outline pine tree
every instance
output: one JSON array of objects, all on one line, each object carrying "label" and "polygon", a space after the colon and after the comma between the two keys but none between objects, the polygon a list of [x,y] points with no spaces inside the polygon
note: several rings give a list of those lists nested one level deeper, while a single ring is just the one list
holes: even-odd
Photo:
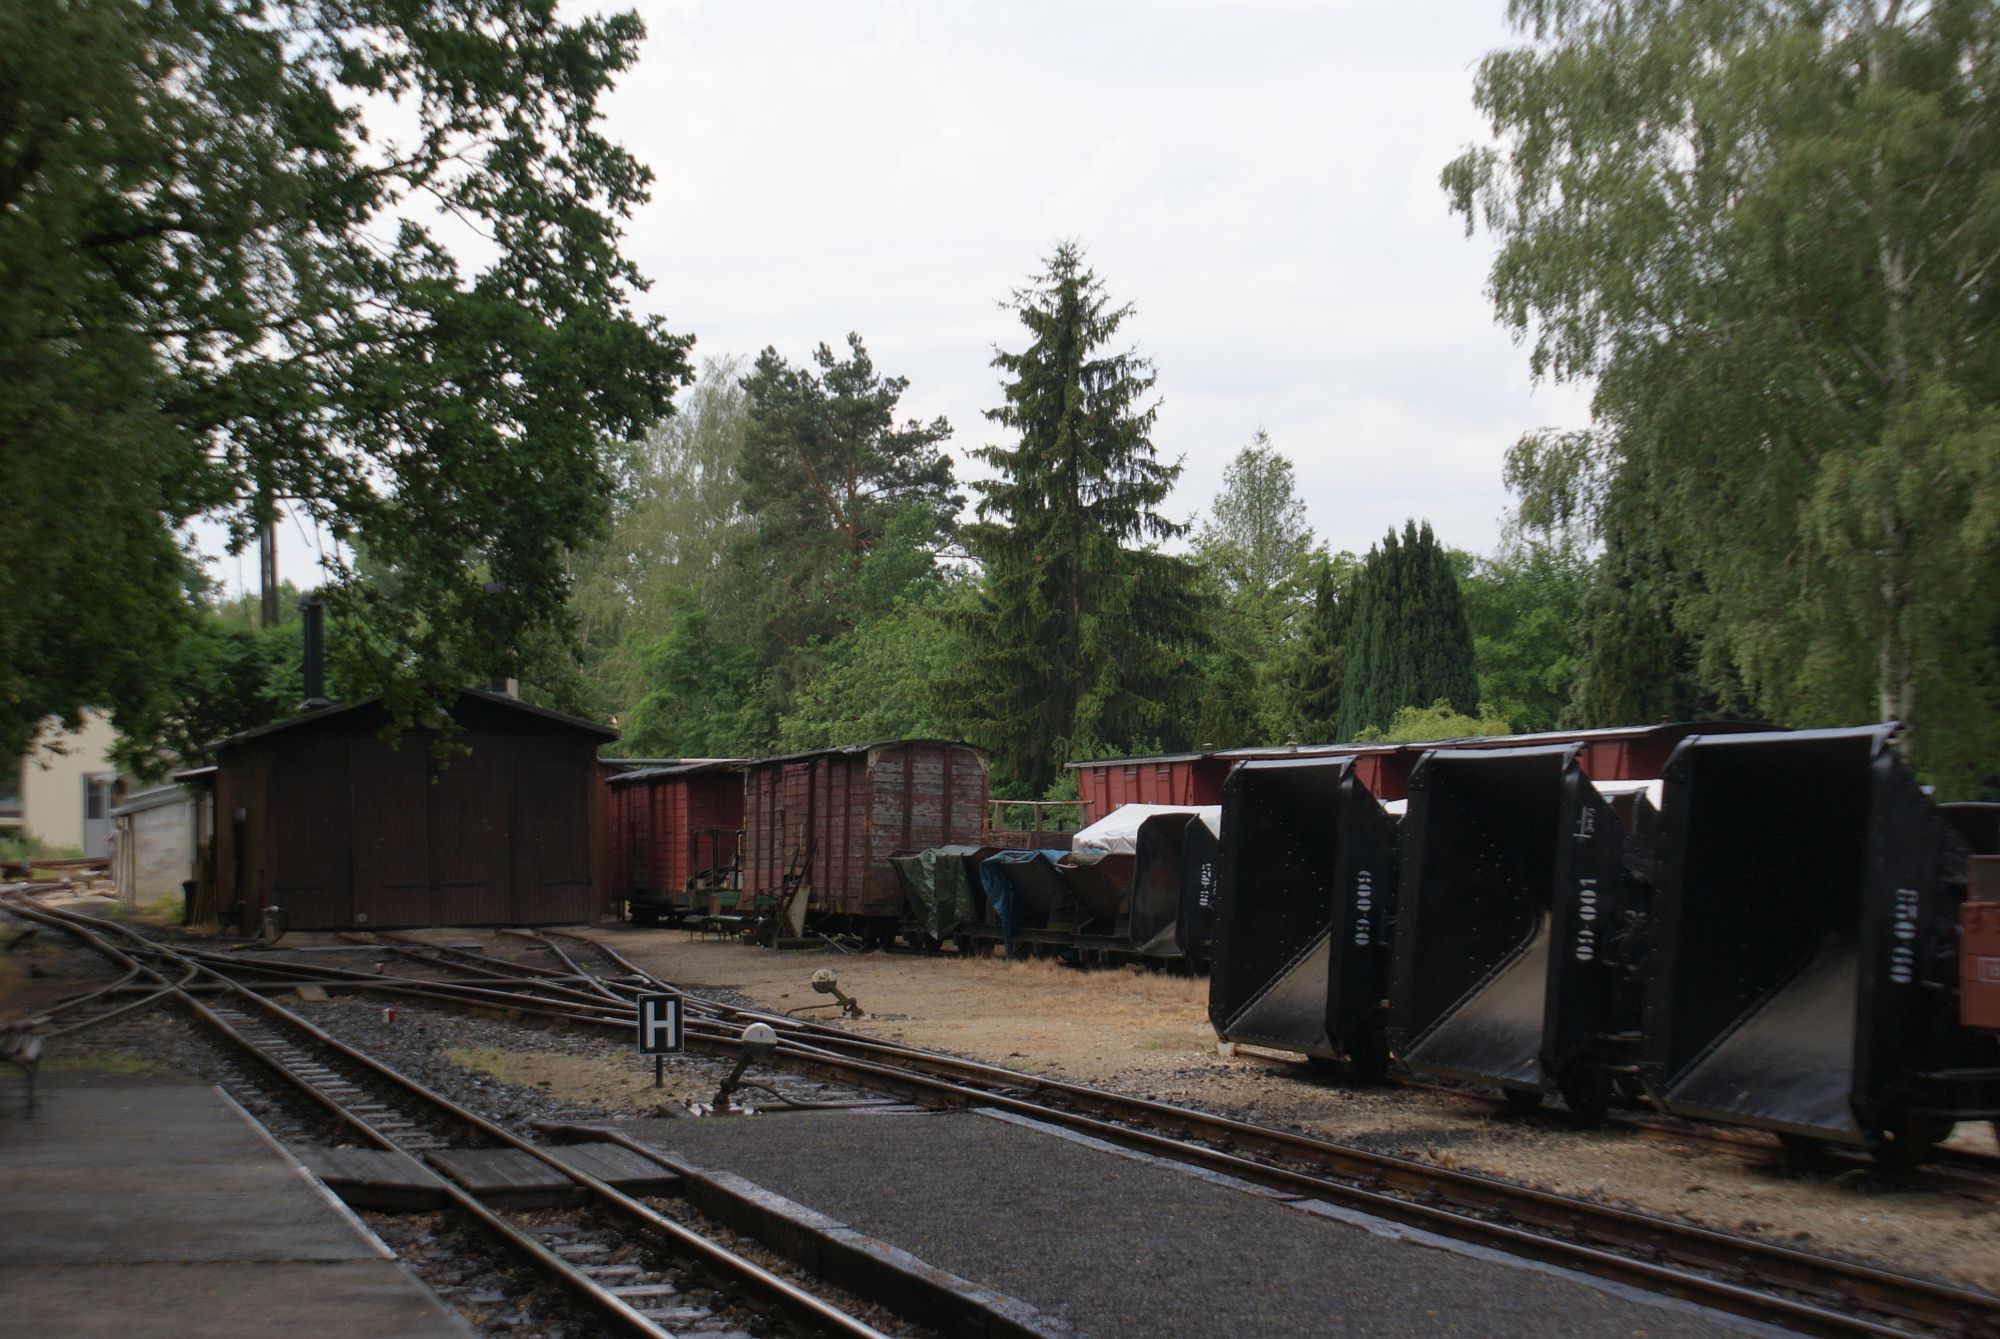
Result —
[{"label": "pine tree", "polygon": [[[1322,555],[1316,563],[1313,600],[1292,678],[1292,695],[1301,743],[1329,743],[1337,737],[1345,676],[1346,654],[1351,607],[1351,573],[1343,570],[1330,558]],[[1351,563],[1351,555],[1343,553],[1341,559]]]},{"label": "pine tree", "polygon": [[979,728],[1013,779],[1039,788],[1077,740],[1118,744],[1148,736],[1177,747],[1194,697],[1191,651],[1200,643],[1198,574],[1191,562],[1147,546],[1185,531],[1159,511],[1181,468],[1157,460],[1150,436],[1157,407],[1143,402],[1154,383],[1152,364],[1132,351],[1105,351],[1134,309],[1113,305],[1076,245],[1064,242],[1047,261],[1047,270],[1008,303],[1031,335],[1023,352],[998,352],[993,363],[1006,374],[1005,403],[987,417],[1018,435],[1015,446],[988,446],[976,452],[998,475],[975,485],[983,495],[967,542],[984,566],[987,591],[976,619],[985,651],[973,671],[985,718]]},{"label": "pine tree", "polygon": [[1461,715],[1475,715],[1479,701],[1473,644],[1456,576],[1447,553],[1436,541],[1429,524],[1407,521],[1400,541],[1393,530],[1372,550],[1353,584],[1339,735],[1350,740],[1366,729],[1387,730],[1401,707],[1427,707],[1442,699]]},{"label": "pine tree", "polygon": [[952,433],[947,419],[898,419],[908,378],[880,375],[858,334],[849,334],[844,359],[823,342],[813,354],[813,366],[795,366],[767,347],[742,385],[748,402],[739,472],[743,524],[726,555],[724,575],[735,599],[725,624],[732,635],[746,636],[774,671],[770,684],[783,711],[813,671],[809,647],[832,643],[868,619],[886,614],[897,596],[935,576],[935,555],[950,534],[964,498],[956,491],[952,461],[940,447]]}]

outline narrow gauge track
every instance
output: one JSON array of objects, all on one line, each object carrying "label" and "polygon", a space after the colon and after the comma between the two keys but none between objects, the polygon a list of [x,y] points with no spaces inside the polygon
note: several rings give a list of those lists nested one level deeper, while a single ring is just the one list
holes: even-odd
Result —
[{"label": "narrow gauge track", "polygon": [[[1601,1126],[1626,1131],[1643,1138],[1665,1141],[1693,1141],[1715,1145],[1747,1160],[1781,1159],[1802,1165],[1813,1161],[1839,1166],[1844,1170],[1885,1170],[1879,1162],[1867,1153],[1827,1144],[1794,1151],[1774,1136],[1764,1132],[1613,1110],[1598,1122]],[[2000,1156],[1967,1149],[1935,1147],[1919,1167],[1901,1169],[1894,1174],[1920,1173],[1959,1182],[1963,1188],[1991,1197],[2000,1197]],[[1515,1107],[1503,1093],[1406,1076],[1383,1080],[1400,1090],[1433,1094],[1481,1104],[1513,1117],[1575,1123],[1577,1128],[1591,1127],[1563,1106]],[[1312,1081],[1316,1062],[1300,1056],[1239,1046],[1235,1056]]]},{"label": "narrow gauge track", "polygon": [[[195,959],[115,924],[34,904],[18,894],[0,898],[15,915],[69,931],[126,970],[118,985],[149,980],[160,988],[154,997],[171,997],[337,1122],[359,1141],[438,1173],[452,1207],[620,1333],[669,1338],[683,1326],[719,1324],[727,1308],[746,1302],[755,1315],[803,1334],[844,1339],[885,1339],[881,1332],[509,1131],[331,1036],[317,1026]],[[445,1148],[504,1148],[526,1154],[574,1183],[586,1200],[583,1209],[522,1220],[488,1205],[452,1179],[445,1167],[419,1159]],[[208,1003],[188,987],[205,975],[224,985],[223,1003]],[[623,1251],[637,1241],[646,1244],[638,1262],[592,1263]],[[179,981],[169,981],[162,968],[181,970]]]},{"label": "narrow gauge track", "polygon": [[[485,974],[481,978],[427,982],[420,986],[348,969],[308,968],[321,983],[419,997],[446,991],[468,1007],[490,1006],[494,1011],[586,1021],[593,1014],[627,1030],[631,1027],[630,1001],[639,992],[674,988],[620,959],[621,978],[604,978],[587,973],[545,935],[508,931],[554,952],[573,970],[566,975],[390,934],[355,937],[357,948],[365,944],[395,956],[436,967],[458,967]],[[1746,1159],[1793,1158],[1776,1139],[1759,1133],[1613,1113],[1606,1123],[1648,1139],[1691,1140],[1714,1144]],[[1958,1183],[1961,1191],[2000,1198],[2000,1156],[1942,1147],[1933,1151],[1922,1173]],[[1512,1111],[1504,1100],[1467,1088],[1403,1078],[1398,1087],[1473,1101]],[[1313,1072],[1311,1061],[1245,1048],[1241,1058],[1305,1076]],[[1845,1170],[1876,1168],[1871,1158],[1828,1146],[1811,1155]],[[803,1019],[714,1005],[730,1017],[801,1025]],[[208,960],[239,971],[279,973],[281,969],[234,956]],[[894,1046],[946,1065],[965,1064],[953,1057]],[[1554,1106],[1522,1115],[1560,1121],[1564,1109]],[[836,1043],[854,1040],[852,1032],[821,1030]],[[545,996],[524,1009],[523,981],[537,997]],[[594,939],[573,937],[609,955],[614,951]],[[1042,1085],[1034,1075],[1016,1075],[1022,1080]],[[507,982],[506,990],[495,990],[493,982]]]},{"label": "narrow gauge track", "polygon": [[[883,1041],[830,1025],[687,997],[686,1026],[690,1044],[726,1054],[737,1049],[737,1030],[751,1021],[768,1023],[781,1035],[778,1061],[817,1076],[937,1108],[986,1107],[1009,1111],[1136,1150],[1434,1232],[1818,1336],[1906,1336],[1915,1332],[1972,1337],[2000,1337],[2000,1297],[1964,1288],[1258,1125]],[[388,933],[369,940],[399,958],[491,983],[478,988],[379,975],[316,965],[307,973],[322,979],[577,1024],[629,1037],[636,1023],[631,1001],[640,992],[674,989],[596,939],[558,931],[510,933],[552,954],[554,966],[500,960]],[[239,955],[229,966],[238,973],[283,975],[302,971],[297,963],[246,964]],[[565,944],[584,946],[611,965],[606,974],[587,970]]]},{"label": "narrow gauge track", "polygon": [[170,982],[151,977],[136,964],[111,983],[51,1002],[35,1013],[13,1021],[14,1026],[31,1030],[48,1040],[68,1035],[144,1009],[176,999],[177,992],[190,987],[201,972],[189,963],[178,980]]}]

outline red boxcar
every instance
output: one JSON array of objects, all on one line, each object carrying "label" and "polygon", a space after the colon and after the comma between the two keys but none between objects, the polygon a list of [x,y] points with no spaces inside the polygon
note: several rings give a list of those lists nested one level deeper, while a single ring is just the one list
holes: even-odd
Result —
[{"label": "red boxcar", "polygon": [[1570,742],[1582,743],[1581,769],[1595,781],[1657,778],[1676,744],[1690,735],[1768,731],[1774,727],[1757,722],[1715,721],[1551,732],[1442,741],[1241,748],[1211,753],[1093,761],[1068,764],[1078,772],[1079,796],[1085,805],[1084,824],[1096,822],[1123,804],[1136,802],[1194,806],[1219,804],[1228,771],[1237,762],[1251,759],[1356,757],[1359,779],[1383,802],[1405,799],[1407,779],[1424,752],[1433,748],[1509,748]]},{"label": "red boxcar", "polygon": [[1192,807],[1217,804],[1232,761],[1224,755],[1204,753],[1113,759],[1069,764],[1078,774],[1079,798],[1085,808],[1080,825],[1089,826],[1129,802]]},{"label": "red boxcar", "polygon": [[988,785],[988,754],[957,741],[913,740],[854,746],[758,760],[746,766],[744,792],[744,890],[754,896],[779,896],[789,875],[803,875],[810,883],[809,913],[846,920],[896,919],[901,911],[903,890],[888,862],[889,854],[951,844],[979,843]]},{"label": "red boxcar", "polygon": [[734,860],[744,817],[743,763],[735,760],[692,760],[627,772],[609,778],[610,839],[613,887],[622,898],[642,899],[670,915],[693,910],[686,891],[689,878],[704,869]]}]

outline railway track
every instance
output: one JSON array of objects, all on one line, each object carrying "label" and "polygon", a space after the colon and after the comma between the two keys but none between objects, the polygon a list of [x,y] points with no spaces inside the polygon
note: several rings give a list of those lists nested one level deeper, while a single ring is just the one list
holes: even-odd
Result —
[{"label": "railway track", "polygon": [[[1125,1147],[1216,1171],[1303,1198],[1324,1200],[1383,1218],[1808,1333],[1839,1336],[1925,1333],[2000,1337],[2000,1297],[1861,1264],[1227,1118],[878,1040],[833,1025],[687,998],[690,1043],[731,1052],[738,1028],[761,1021],[779,1031],[781,1061],[812,1074],[933,1107],[996,1107]],[[556,932],[520,935],[543,946],[555,962],[547,967],[480,961],[478,955],[383,935],[400,954],[431,966],[527,983],[526,1005],[629,1034],[634,1022],[628,1008],[606,1023],[602,1006],[648,991],[671,988],[598,940]],[[603,957],[605,972],[589,971],[566,944]]]},{"label": "railway track", "polygon": [[[729,1337],[786,1332],[842,1339],[883,1339],[882,1332],[529,1141],[338,1040],[302,1017],[194,959],[121,927],[9,896],[4,903],[14,914],[70,931],[125,970],[116,987],[149,980],[159,989],[144,1002],[169,998],[189,1010],[254,1063],[338,1123],[353,1141],[408,1162],[410,1172],[436,1174],[452,1209],[618,1333],[658,1337],[693,1331]],[[565,1212],[524,1214],[490,1206],[459,1182],[437,1153],[506,1149],[533,1159],[573,1183],[583,1205]],[[223,988],[205,998],[190,989],[199,977]]]},{"label": "railway track", "polygon": [[[1809,1334],[2000,1336],[2000,1297],[1944,1283],[1259,1125],[879,1040],[840,1027],[687,997],[686,1026],[691,1047],[733,1054],[743,1025],[763,1021],[780,1034],[777,1062],[823,1078],[934,1108],[992,1108],[1069,1129],[1125,1148],[1223,1173],[1266,1187]],[[437,976],[379,973],[326,965],[246,960],[250,955],[189,954],[203,968],[241,978],[298,979],[631,1036],[635,996],[671,987],[596,939],[559,932],[512,932],[550,956],[549,965],[512,962],[391,934],[369,940],[382,954]],[[592,954],[607,965],[595,971],[578,960]]]}]

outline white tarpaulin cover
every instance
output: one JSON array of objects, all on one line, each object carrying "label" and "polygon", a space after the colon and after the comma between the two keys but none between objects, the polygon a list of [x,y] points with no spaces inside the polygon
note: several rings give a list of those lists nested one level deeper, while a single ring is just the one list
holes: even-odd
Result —
[{"label": "white tarpaulin cover", "polygon": [[1074,834],[1072,849],[1092,848],[1109,853],[1136,854],[1136,841],[1139,828],[1147,818],[1160,814],[1180,813],[1199,818],[1213,831],[1219,831],[1220,806],[1198,806],[1134,803],[1121,806],[1105,817]]}]

